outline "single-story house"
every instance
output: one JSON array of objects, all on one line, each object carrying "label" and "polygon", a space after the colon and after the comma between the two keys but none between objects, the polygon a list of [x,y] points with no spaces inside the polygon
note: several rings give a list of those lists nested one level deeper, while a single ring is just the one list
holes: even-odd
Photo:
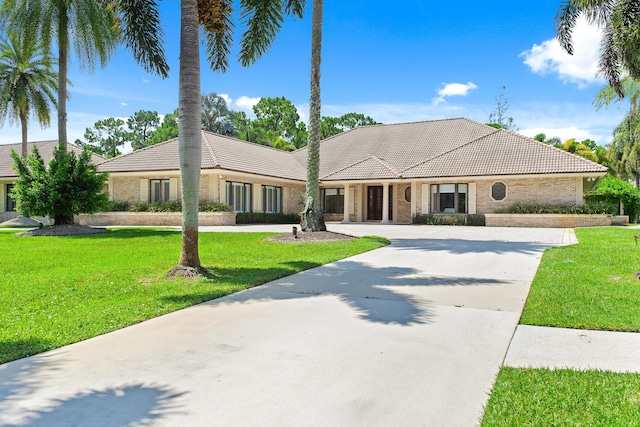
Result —
[{"label": "single-story house", "polygon": [[[326,220],[410,223],[413,214],[436,213],[492,213],[516,203],[583,205],[585,189],[607,173],[607,167],[507,130],[493,128],[465,118],[360,127],[321,141],[320,154],[321,198]],[[305,191],[307,148],[289,152],[202,131],[202,165],[200,195],[202,201],[229,203],[236,212],[274,212],[293,213],[301,211]],[[110,172],[108,190],[113,200],[133,202],[175,201],[180,199],[178,140],[175,139],[102,162],[98,170]]]},{"label": "single-story house", "polygon": [[[10,152],[14,149],[17,153],[21,153],[21,143],[16,144],[4,144],[0,145],[0,223],[18,216],[18,212],[15,212],[15,201],[8,195],[18,177],[17,173],[13,170],[12,166],[14,162]],[[58,146],[58,142],[54,140],[33,142],[28,143],[28,154],[32,152],[33,147],[37,147],[40,154],[47,164],[53,156],[54,149]],[[100,164],[108,159],[93,153],[91,161],[95,164]],[[69,151],[73,151],[77,154],[81,153],[83,149],[70,143],[66,146]]]}]

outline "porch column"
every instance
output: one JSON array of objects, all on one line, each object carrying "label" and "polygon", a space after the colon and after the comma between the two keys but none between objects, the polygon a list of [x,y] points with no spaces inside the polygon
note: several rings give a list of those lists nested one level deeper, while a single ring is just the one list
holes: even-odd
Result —
[{"label": "porch column", "polygon": [[346,223],[350,222],[350,218],[349,214],[351,202],[350,197],[350,188],[348,183],[345,183],[344,188],[344,209],[343,207],[344,214],[342,223]]},{"label": "porch column", "polygon": [[383,182],[383,190],[382,213],[382,219],[381,223],[389,223],[389,183],[387,182]]}]

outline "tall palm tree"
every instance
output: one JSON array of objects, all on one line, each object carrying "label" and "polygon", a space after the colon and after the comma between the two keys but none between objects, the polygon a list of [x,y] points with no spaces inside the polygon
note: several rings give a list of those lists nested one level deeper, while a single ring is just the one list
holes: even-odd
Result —
[{"label": "tall palm tree", "polygon": [[48,50],[55,44],[58,49],[58,135],[59,144],[66,148],[67,140],[67,97],[68,65],[70,53],[74,51],[81,67],[93,71],[98,59],[103,68],[119,44],[124,43],[132,53],[134,58],[147,70],[166,77],[168,70],[161,41],[162,32],[155,0],[3,0],[0,9],[0,25],[9,30],[41,40],[42,46]]},{"label": "tall palm tree", "polygon": [[51,68],[56,62],[49,57],[42,45],[36,43],[36,39],[29,36],[19,36],[14,33],[10,33],[5,37],[0,38],[0,125],[7,117],[11,123],[19,121],[22,132],[22,140],[21,155],[24,159],[27,155],[28,127],[28,120],[31,115],[43,126],[48,126],[50,122],[50,105],[57,106],[55,95],[57,88],[57,80],[58,74]]},{"label": "tall palm tree", "polygon": [[[201,112],[198,29],[198,23],[204,28],[206,40],[206,48],[209,64],[214,71],[224,72],[228,69],[230,48],[233,41],[232,5],[234,0],[181,0],[181,19],[179,97],[180,121],[179,146],[183,212],[182,221],[182,250],[178,266],[170,274],[192,274],[194,269],[198,272],[202,272],[198,250],[198,209],[201,162]],[[241,9],[240,16],[246,27],[240,42],[241,48],[239,56],[240,63],[244,66],[250,65],[265,54],[281,27],[284,19],[283,14],[301,18],[306,0],[284,0],[254,1],[242,0],[240,4]]]},{"label": "tall palm tree", "polygon": [[313,0],[312,15],[312,36],[311,59],[310,95],[309,137],[308,144],[307,175],[305,208],[302,214],[302,229],[306,231],[327,231],[320,202],[319,179],[319,167],[320,159],[319,154],[321,134],[321,112],[320,79],[321,54],[322,38],[323,0]]},{"label": "tall palm tree", "polygon": [[607,80],[609,84],[620,96],[624,96],[621,81],[621,77],[624,72],[628,72],[631,77],[640,78],[640,0],[565,0],[558,9],[555,20],[556,34],[561,45],[569,54],[573,54],[572,32],[579,18],[585,16],[590,23],[598,25],[603,31],[599,64],[599,71]]}]

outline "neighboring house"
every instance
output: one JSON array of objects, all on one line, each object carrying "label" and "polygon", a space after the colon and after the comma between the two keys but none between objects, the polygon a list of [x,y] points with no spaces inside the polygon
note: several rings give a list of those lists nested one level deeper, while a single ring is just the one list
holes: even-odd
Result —
[{"label": "neighboring house", "polygon": [[[582,205],[585,190],[608,171],[606,167],[507,130],[493,128],[467,119],[461,118],[411,123],[360,127],[324,140],[320,149],[321,197],[326,220],[395,222],[409,223],[413,214],[432,213],[491,213],[517,203]],[[301,211],[305,191],[307,150],[303,148],[291,153],[202,131],[202,169],[200,191],[201,201],[226,202],[237,212],[277,212],[292,213]],[[136,202],[176,201],[180,199],[178,140],[174,139],[101,163],[98,170],[110,172],[109,189],[112,200]]]},{"label": "neighboring house", "polygon": [[[21,153],[21,144],[0,144],[0,222],[19,216],[15,209],[15,202],[8,194],[18,177],[17,173],[13,170],[12,166],[14,162],[11,156],[11,150],[15,150],[17,153]],[[40,154],[47,164],[52,158],[54,149],[58,146],[58,142],[51,140],[49,141],[43,141],[28,143],[28,152],[30,154],[34,146],[37,147]],[[94,164],[99,164],[107,160],[100,155],[92,154],[92,160]],[[73,151],[80,155],[83,149],[70,143],[66,146],[69,151]]]}]

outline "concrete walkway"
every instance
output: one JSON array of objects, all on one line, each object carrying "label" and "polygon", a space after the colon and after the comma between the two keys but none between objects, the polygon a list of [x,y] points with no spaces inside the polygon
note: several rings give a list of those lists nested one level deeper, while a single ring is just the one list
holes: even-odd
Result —
[{"label": "concrete walkway", "polygon": [[[357,224],[330,224],[328,229],[355,235],[382,235],[393,239],[393,245],[282,279],[51,352],[0,365],[0,426],[126,426],[130,425],[187,426],[356,426],[422,425],[471,426],[478,423],[496,375],[505,358],[530,286],[544,248],[571,242],[571,231],[552,229],[512,229],[461,227],[376,226]],[[259,231],[261,226],[246,226],[228,231]]]}]

